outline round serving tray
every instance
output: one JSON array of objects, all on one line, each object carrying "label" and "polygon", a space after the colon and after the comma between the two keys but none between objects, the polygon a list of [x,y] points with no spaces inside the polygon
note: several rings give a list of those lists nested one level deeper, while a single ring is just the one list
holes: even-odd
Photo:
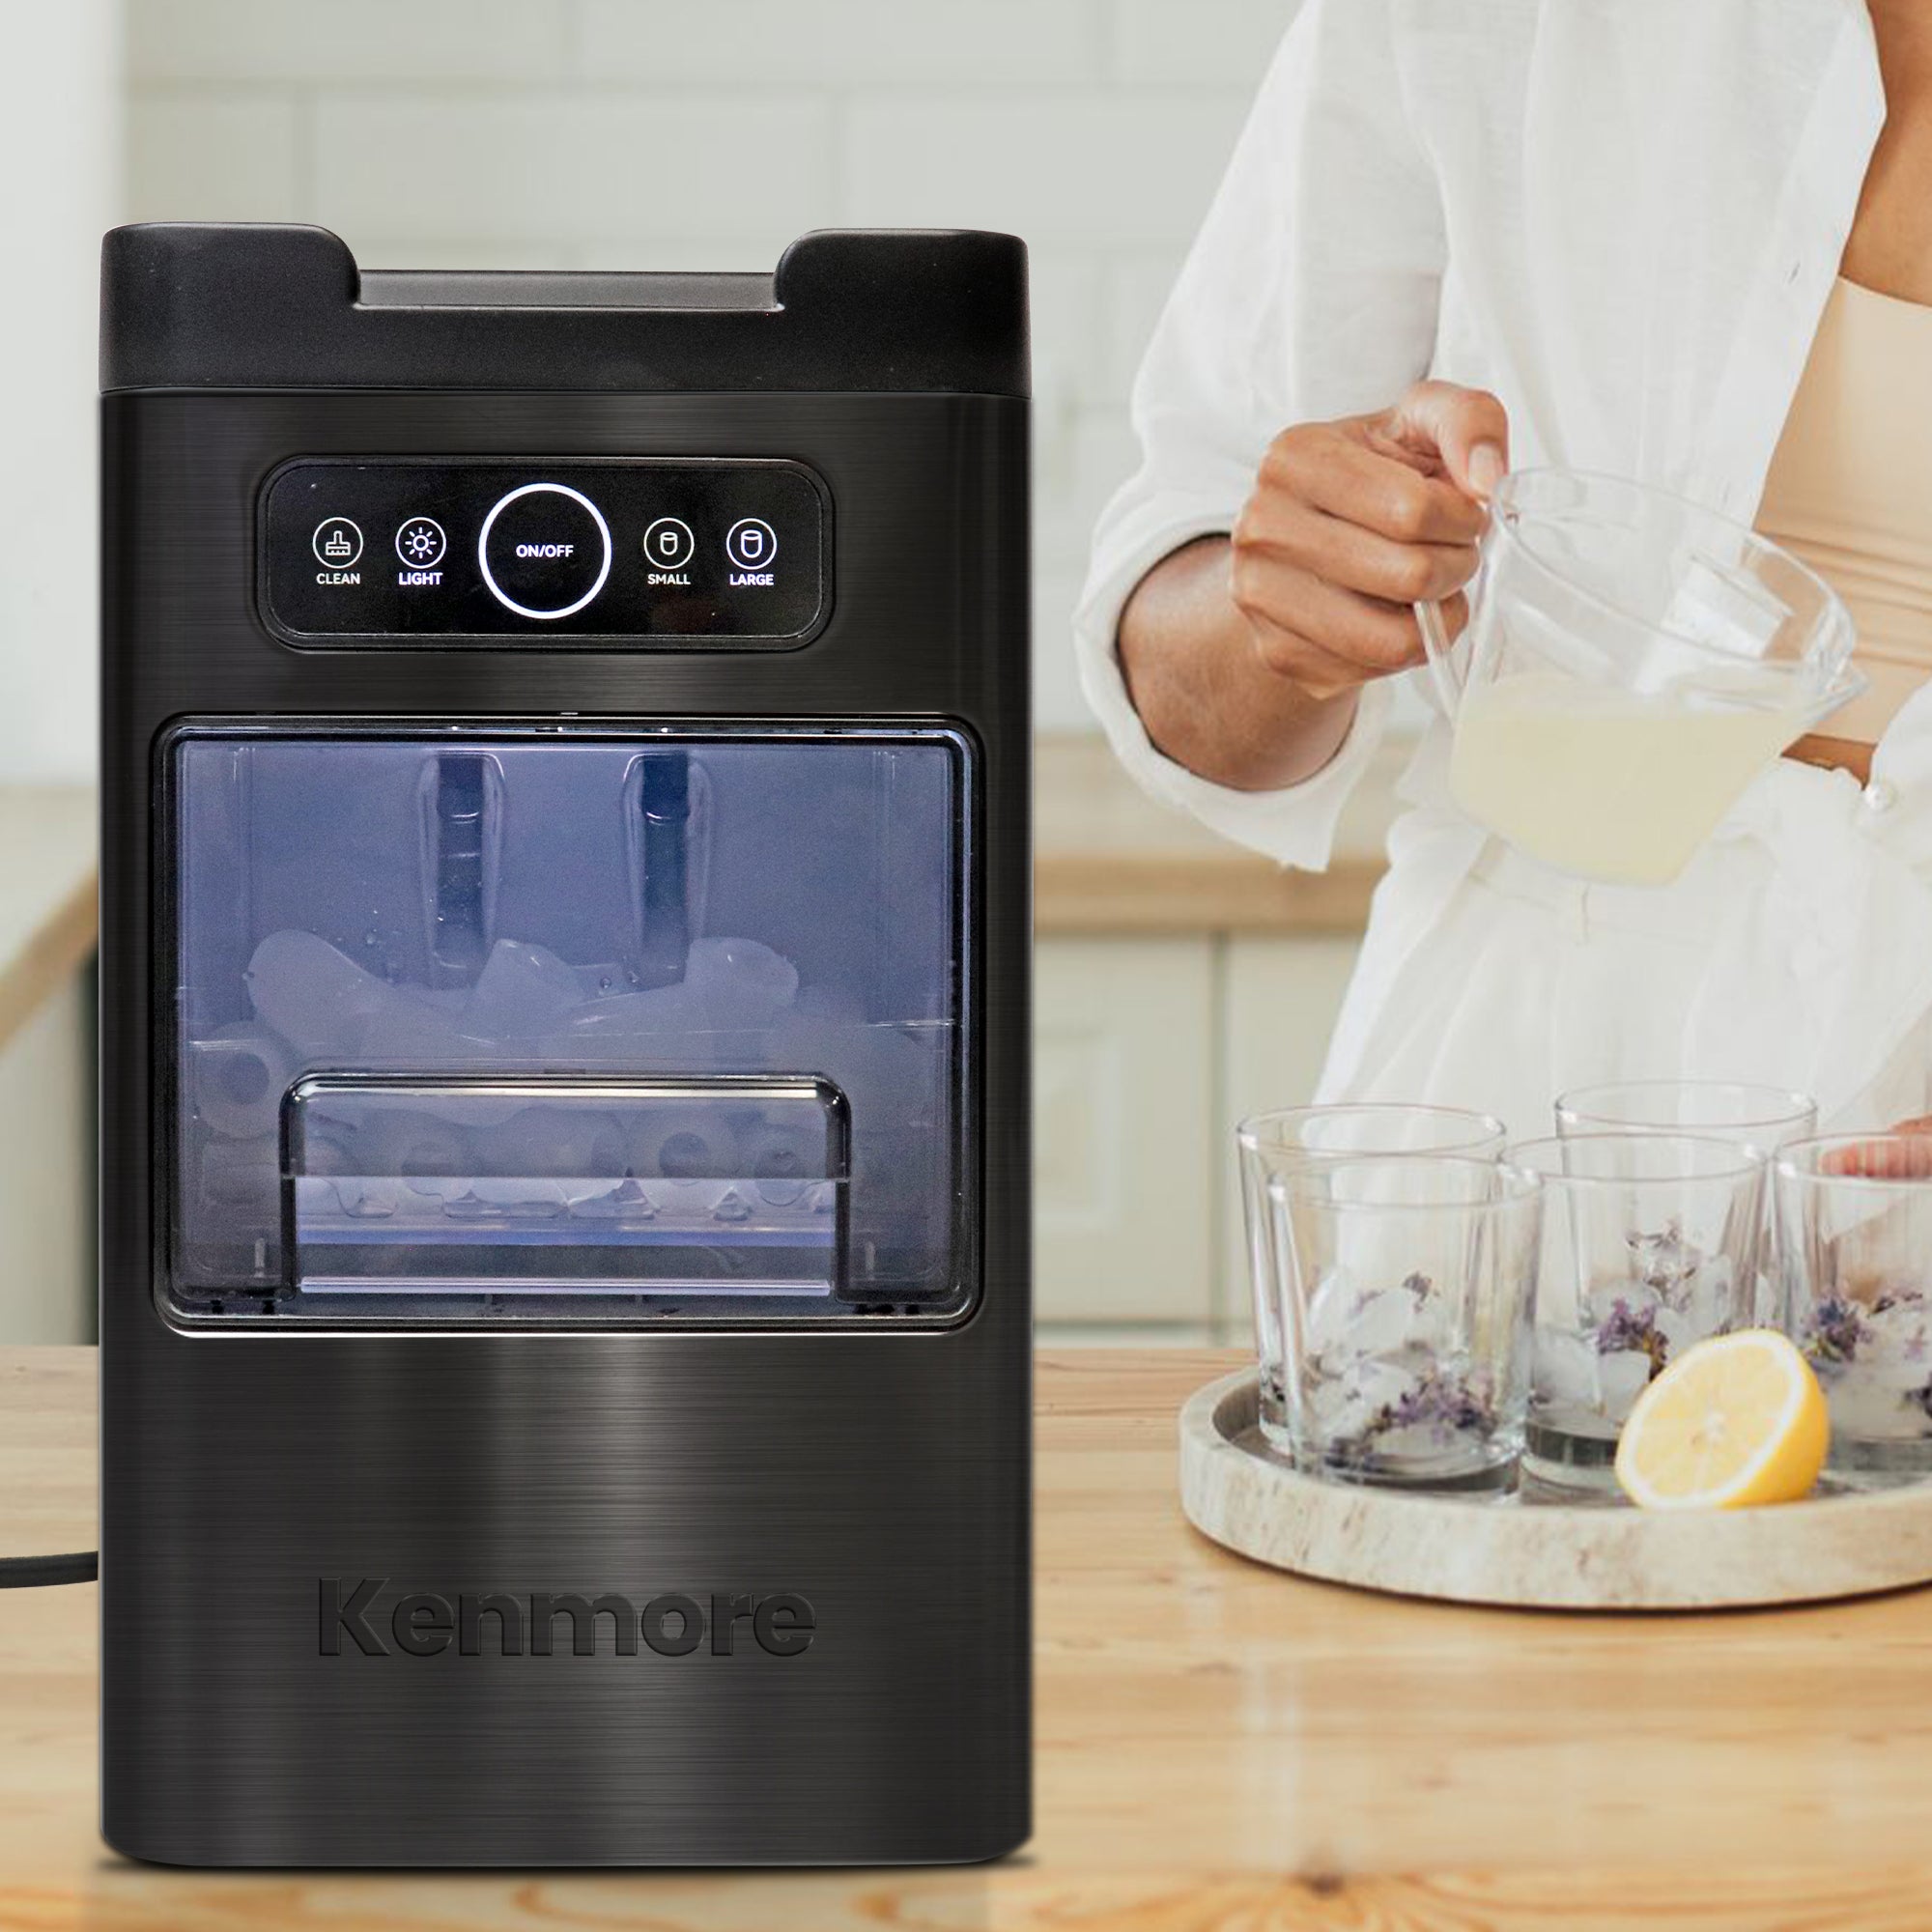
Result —
[{"label": "round serving tray", "polygon": [[1840,1492],[1761,1510],[1672,1514],[1499,1497],[1396,1492],[1322,1481],[1297,1471],[1268,1450],[1257,1427],[1257,1377],[1249,1371],[1206,1385],[1187,1402],[1180,1416],[1181,1495],[1186,1516],[1207,1537],[1263,1564],[1322,1579],[1406,1595],[1491,1605],[1642,1611],[1769,1605],[1869,1594],[1932,1582],[1932,1483],[1875,1492]]}]

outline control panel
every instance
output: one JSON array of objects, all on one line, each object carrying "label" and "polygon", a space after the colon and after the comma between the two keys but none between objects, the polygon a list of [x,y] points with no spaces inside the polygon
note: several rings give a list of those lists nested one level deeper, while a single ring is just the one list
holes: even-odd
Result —
[{"label": "control panel", "polygon": [[298,459],[268,479],[259,515],[261,609],[270,628],[292,643],[331,648],[486,645],[788,647],[812,636],[829,608],[830,510],[823,483],[806,467],[786,460],[656,458],[544,462]]}]

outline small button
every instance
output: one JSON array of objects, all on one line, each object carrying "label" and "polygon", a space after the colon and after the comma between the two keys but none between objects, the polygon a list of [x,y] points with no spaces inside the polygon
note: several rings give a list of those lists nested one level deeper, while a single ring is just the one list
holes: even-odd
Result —
[{"label": "small button", "polygon": [[1864,787],[1862,796],[1865,809],[1877,815],[1890,810],[1896,802],[1896,787],[1891,781],[1876,778]]},{"label": "small button", "polygon": [[312,547],[317,559],[327,567],[340,569],[351,567],[359,559],[363,549],[363,536],[358,526],[346,517],[331,517],[319,524],[312,538]]},{"label": "small button", "polygon": [[444,531],[437,522],[426,517],[414,517],[403,524],[395,536],[395,548],[399,559],[411,569],[432,569],[440,562],[446,550]]},{"label": "small button", "polygon": [[761,572],[770,569],[776,554],[777,539],[770,526],[757,518],[746,518],[733,525],[726,536],[725,545],[727,556],[741,570]]},{"label": "small button", "polygon": [[653,522],[646,529],[641,540],[641,549],[648,568],[658,570],[679,570],[690,562],[695,552],[695,539],[689,526],[680,520],[670,517],[662,517]]},{"label": "small button", "polygon": [[611,558],[610,529],[602,514],[586,496],[562,484],[537,481],[508,492],[488,513],[478,539],[479,565],[488,588],[508,611],[535,619],[554,620],[580,611],[599,594],[608,579]]}]

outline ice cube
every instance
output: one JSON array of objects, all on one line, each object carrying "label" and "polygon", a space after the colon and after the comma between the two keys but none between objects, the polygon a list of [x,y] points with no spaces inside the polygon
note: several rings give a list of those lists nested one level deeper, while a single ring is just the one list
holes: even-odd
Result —
[{"label": "ice cube", "polygon": [[1306,1382],[1308,1406],[1317,1429],[1323,1435],[1342,1441],[1362,1435],[1381,1413],[1416,1388],[1416,1378],[1386,1363],[1364,1360],[1353,1363],[1340,1375],[1312,1375]]},{"label": "ice cube", "polygon": [[1722,1332],[1750,1312],[1749,1302],[1736,1293],[1735,1273],[1731,1260],[1723,1255],[1707,1257],[1681,1285],[1676,1304],[1689,1319],[1694,1336],[1699,1339]]},{"label": "ice cube", "polygon": [[361,1053],[367,1023],[388,1004],[389,987],[327,942],[308,931],[289,929],[270,934],[257,947],[243,975],[256,1014],[309,1061],[352,1058]]},{"label": "ice cube", "polygon": [[798,989],[798,975],[792,963],[768,946],[747,938],[705,938],[692,943],[687,959],[686,981],[702,1005],[709,1027],[722,1030],[763,1027],[792,1004]]},{"label": "ice cube", "polygon": [[557,1014],[563,1039],[591,1049],[606,1037],[626,1037],[668,1033],[707,1033],[766,1027],[791,1004],[799,983],[795,968],[779,953],[758,942],[742,938],[699,939],[689,948],[683,980],[664,987],[576,1001]]},{"label": "ice cube", "polygon": [[370,1177],[469,1177],[476,1172],[475,1151],[468,1135],[450,1123],[427,1112],[384,1108],[375,1112],[352,1133],[345,1151],[349,1173]]},{"label": "ice cube", "polygon": [[1649,1356],[1642,1350],[1620,1350],[1600,1357],[1598,1364],[1600,1406],[1604,1414],[1615,1422],[1622,1422],[1651,1378],[1652,1364]]},{"label": "ice cube", "polygon": [[1913,1439],[1932,1431],[1932,1416],[1861,1360],[1845,1367],[1827,1386],[1833,1434],[1856,1437],[1885,1439]]},{"label": "ice cube", "polygon": [[474,1139],[479,1173],[497,1176],[536,1175],[555,1178],[622,1177],[629,1159],[625,1129],[614,1115],[556,1106],[526,1106],[504,1122],[475,1130]]},{"label": "ice cube", "polygon": [[363,1219],[385,1218],[396,1213],[398,1202],[396,1188],[387,1182],[365,1179],[351,1178],[336,1180],[335,1191],[343,1212],[350,1216]]},{"label": "ice cube", "polygon": [[1598,1399],[1598,1357],[1594,1346],[1582,1337],[1560,1331],[1540,1330],[1536,1338],[1534,1359],[1534,1384],[1539,1402],[1591,1405]]},{"label": "ice cube", "polygon": [[258,1021],[224,1025],[209,1037],[189,1041],[188,1084],[196,1114],[217,1134],[242,1141],[276,1134],[283,1097],[296,1070],[291,1050],[279,1034]]},{"label": "ice cube", "polygon": [[1665,1305],[1658,1307],[1654,1316],[1655,1327],[1666,1344],[1666,1361],[1675,1361],[1682,1351],[1715,1332],[1716,1328],[1701,1325],[1693,1315]]},{"label": "ice cube", "polygon": [[631,1172],[642,1177],[662,1177],[670,1180],[727,1179],[741,1172],[734,1134],[717,1107],[668,1105],[645,1111],[628,1136]]},{"label": "ice cube", "polygon": [[1353,1352],[1352,1322],[1357,1304],[1352,1278],[1339,1269],[1323,1278],[1309,1300],[1303,1339],[1310,1353],[1345,1355]]},{"label": "ice cube", "polygon": [[444,1005],[435,1004],[427,994],[412,988],[384,987],[385,997],[370,1015],[364,1028],[358,1058],[375,1064],[405,1068],[443,1067],[475,1057],[477,1042],[462,1034],[456,1015]]},{"label": "ice cube", "polygon": [[496,1041],[546,1034],[556,1028],[563,1015],[581,1003],[582,991],[576,972],[554,952],[532,943],[502,939],[494,946],[473,987],[463,1017],[461,1032],[477,1039]]},{"label": "ice cube", "polygon": [[1345,1337],[1345,1345],[1364,1355],[1386,1356],[1399,1351],[1408,1341],[1417,1322],[1418,1299],[1405,1289],[1398,1288],[1371,1293],[1358,1302]]},{"label": "ice cube", "polygon": [[1855,1357],[1858,1367],[1899,1393],[1910,1393],[1932,1383],[1932,1307],[1916,1298],[1891,1300],[1886,1306],[1869,1310],[1864,1317],[1866,1332]]}]

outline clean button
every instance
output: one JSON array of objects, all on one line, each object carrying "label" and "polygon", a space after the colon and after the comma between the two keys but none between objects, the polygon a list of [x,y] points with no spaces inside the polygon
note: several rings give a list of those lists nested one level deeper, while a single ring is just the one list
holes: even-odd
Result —
[{"label": "clean button", "polygon": [[333,568],[345,569],[356,563],[362,554],[363,538],[360,529],[352,520],[344,517],[330,517],[318,525],[312,538],[312,548],[319,562]]},{"label": "clean button", "polygon": [[487,587],[507,610],[532,619],[553,620],[571,615],[588,606],[604,587],[611,563],[611,534],[603,515],[586,496],[562,484],[535,482],[512,490],[495,504],[484,521],[478,543],[479,565]]}]

